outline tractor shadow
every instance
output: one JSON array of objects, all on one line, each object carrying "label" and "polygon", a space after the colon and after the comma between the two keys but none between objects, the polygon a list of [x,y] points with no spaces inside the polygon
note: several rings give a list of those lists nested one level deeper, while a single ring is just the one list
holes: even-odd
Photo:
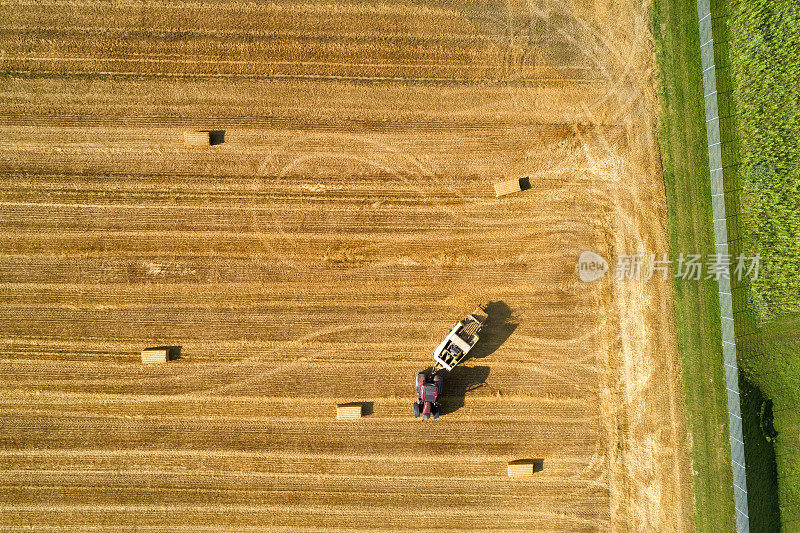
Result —
[{"label": "tractor shadow", "polygon": [[512,312],[508,305],[502,301],[495,302],[489,302],[486,306],[487,320],[479,334],[480,339],[473,349],[468,354],[467,359],[480,359],[488,356],[495,352],[512,334],[520,324],[512,321]]},{"label": "tractor shadow", "polygon": [[440,414],[445,415],[456,411],[464,406],[466,394],[470,392],[485,386],[490,370],[489,366],[477,366],[473,367],[461,366],[455,366],[451,372],[444,374],[444,382],[440,404]]}]

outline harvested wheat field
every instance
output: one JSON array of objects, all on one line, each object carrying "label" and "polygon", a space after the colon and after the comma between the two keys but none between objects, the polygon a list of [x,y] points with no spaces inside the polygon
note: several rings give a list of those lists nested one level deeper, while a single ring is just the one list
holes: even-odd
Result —
[{"label": "harvested wheat field", "polygon": [[[65,0],[0,3],[0,225],[0,492],[0,527],[5,531],[63,529],[346,531],[388,530],[677,531],[691,530],[692,498],[670,284],[662,280],[580,282],[574,265],[584,249],[612,259],[623,253],[666,253],[664,190],[654,132],[656,116],[649,10],[647,2],[538,1],[271,3]],[[414,374],[430,366],[432,351],[452,324],[480,303],[489,303],[489,321],[470,359],[445,376],[442,418],[425,424],[412,416]],[[142,365],[143,348],[179,345],[177,360]],[[531,189],[495,199],[493,183],[530,175]],[[540,459],[541,471],[509,479],[507,463],[518,459]],[[337,403],[365,402],[361,419],[336,420]],[[185,146],[185,132],[212,132],[196,146]]]}]

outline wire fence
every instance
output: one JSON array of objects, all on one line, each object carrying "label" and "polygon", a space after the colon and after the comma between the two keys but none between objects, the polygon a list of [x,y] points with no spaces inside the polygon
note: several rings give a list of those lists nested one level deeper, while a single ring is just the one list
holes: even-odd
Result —
[{"label": "wire fence", "polygon": [[[741,250],[738,228],[737,191],[731,187],[731,180],[724,179],[727,171],[734,171],[729,157],[725,157],[726,144],[734,141],[723,138],[720,125],[722,121],[729,119],[730,101],[729,87],[717,87],[717,66],[715,62],[715,19],[712,14],[710,0],[697,0],[706,121],[715,245],[716,252],[722,254],[737,254]],[[734,321],[734,293],[740,294],[742,287],[733,287],[730,279],[720,277],[718,282],[719,300],[721,312],[722,346],[728,402],[729,426],[729,439],[731,448],[734,500],[737,532],[749,532],[749,525],[745,461],[740,402]],[[726,213],[726,207],[732,207],[730,217]],[[720,116],[721,102],[725,113]]]}]

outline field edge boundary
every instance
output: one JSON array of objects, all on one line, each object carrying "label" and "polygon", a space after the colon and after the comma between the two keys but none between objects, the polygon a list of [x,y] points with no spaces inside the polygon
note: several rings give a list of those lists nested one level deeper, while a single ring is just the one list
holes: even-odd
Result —
[{"label": "field edge boundary", "polygon": [[[717,94],[712,12],[709,0],[697,0],[699,23],[701,61],[710,177],[715,249],[718,254],[729,254],[726,210],[725,205],[726,193],[723,180],[724,169],[722,154],[722,142]],[[734,323],[731,280],[721,276],[718,280],[718,290],[721,315],[722,346],[728,402],[729,432],[737,533],[749,533],[749,524],[745,461],[738,379],[738,370]]]}]

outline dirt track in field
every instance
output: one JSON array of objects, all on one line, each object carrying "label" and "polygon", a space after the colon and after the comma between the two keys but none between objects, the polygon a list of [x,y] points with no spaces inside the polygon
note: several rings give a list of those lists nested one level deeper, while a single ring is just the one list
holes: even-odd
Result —
[{"label": "dirt track in field", "polygon": [[[588,248],[612,260],[620,254],[665,253],[665,202],[653,125],[655,117],[648,5],[630,1],[615,9],[599,2],[465,2],[300,4],[227,2],[0,2],[0,151],[0,525],[4,528],[238,530],[382,530],[691,531],[692,504],[670,286],[662,280],[580,283],[574,270],[578,255]],[[490,302],[490,321],[473,358],[446,378],[444,417],[429,425],[411,418],[412,382],[449,326],[480,302]],[[142,367],[137,352],[152,345],[181,345],[181,358],[166,366]],[[184,148],[183,130],[225,130],[225,143],[206,149]],[[335,421],[335,402],[370,401],[372,414],[356,422]],[[529,174],[532,190],[495,200],[492,182]],[[507,460],[542,458],[543,469],[530,479],[508,479]]]}]

